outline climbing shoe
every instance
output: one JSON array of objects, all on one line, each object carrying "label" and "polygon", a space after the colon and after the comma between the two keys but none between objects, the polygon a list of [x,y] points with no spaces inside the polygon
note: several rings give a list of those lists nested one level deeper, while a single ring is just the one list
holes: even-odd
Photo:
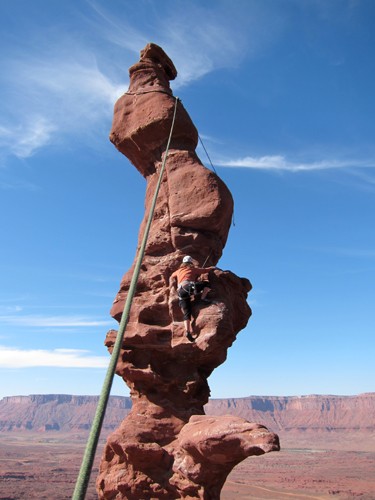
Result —
[{"label": "climbing shoe", "polygon": [[201,298],[200,300],[205,303],[210,304],[213,302],[209,299],[205,298]]},{"label": "climbing shoe", "polygon": [[185,334],[187,338],[190,342],[194,342],[195,339],[194,339],[189,331],[185,331],[187,332]]}]

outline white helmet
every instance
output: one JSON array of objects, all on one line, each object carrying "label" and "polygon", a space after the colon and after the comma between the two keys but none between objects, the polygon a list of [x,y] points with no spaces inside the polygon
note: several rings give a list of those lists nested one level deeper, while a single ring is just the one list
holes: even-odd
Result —
[{"label": "white helmet", "polygon": [[184,257],[182,261],[184,263],[193,263],[193,261],[192,257],[187,255],[187,256]]}]

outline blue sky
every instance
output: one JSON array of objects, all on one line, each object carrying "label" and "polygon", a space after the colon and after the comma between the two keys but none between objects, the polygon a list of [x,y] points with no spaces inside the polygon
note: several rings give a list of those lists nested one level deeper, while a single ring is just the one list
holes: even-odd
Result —
[{"label": "blue sky", "polygon": [[[254,287],[248,298],[254,315],[228,353],[228,359],[209,379],[213,398],[255,395],[347,394],[374,391],[375,171],[375,62],[374,1],[315,0],[173,1],[140,0],[136,2],[104,1],[1,0],[0,5],[0,214],[2,226],[0,252],[0,396],[43,393],[99,394],[109,357],[103,343],[107,330],[117,326],[108,313],[122,277],[133,261],[143,208],[145,181],[108,140],[114,102],[128,87],[128,68],[139,59],[139,52],[150,40],[162,46],[174,62],[179,74],[172,87],[194,120],[218,174],[226,182],[235,200],[234,224],[219,266],[249,278]],[[127,387],[116,377],[111,394],[128,395]],[[202,148],[197,151],[204,164],[210,166]]]}]

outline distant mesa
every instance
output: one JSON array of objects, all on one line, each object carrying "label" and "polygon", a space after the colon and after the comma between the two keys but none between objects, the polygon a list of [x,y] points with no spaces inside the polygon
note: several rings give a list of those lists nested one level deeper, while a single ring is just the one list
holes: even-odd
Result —
[{"label": "distant mesa", "polygon": [[[274,432],[291,433],[306,433],[306,421],[311,432],[348,432],[352,434],[358,432],[370,435],[375,432],[375,393],[363,393],[355,396],[319,395],[289,396],[285,397],[255,396],[240,398],[218,399],[210,399],[204,408],[207,415],[224,415],[228,414],[241,417],[249,421],[260,421]],[[79,396],[51,394],[47,395],[13,396],[0,399],[0,432],[27,432],[71,433],[90,429],[98,400],[98,396]],[[131,397],[111,396],[109,402],[103,429],[106,433],[118,427],[125,416],[129,413],[132,406]],[[57,424],[54,428],[48,427],[52,421]]]}]

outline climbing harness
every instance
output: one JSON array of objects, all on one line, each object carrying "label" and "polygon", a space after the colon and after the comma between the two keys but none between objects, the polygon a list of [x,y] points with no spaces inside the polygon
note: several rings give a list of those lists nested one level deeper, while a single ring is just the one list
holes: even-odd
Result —
[{"label": "climbing harness", "polygon": [[138,279],[153,217],[165,167],[173,131],[179,98],[175,97],[174,112],[169,136],[158,180],[143,237],[128,292],[111,357],[107,370],[90,433],[81,466],[73,494],[72,500],[83,500],[86,494],[96,450],[108,400],[110,393],[117,363],[121,349],[124,335],[128,321],[132,301],[135,294]]},{"label": "climbing harness", "polygon": [[195,282],[193,281],[184,281],[179,285],[178,290],[182,290],[191,295],[194,293],[195,289]]}]

